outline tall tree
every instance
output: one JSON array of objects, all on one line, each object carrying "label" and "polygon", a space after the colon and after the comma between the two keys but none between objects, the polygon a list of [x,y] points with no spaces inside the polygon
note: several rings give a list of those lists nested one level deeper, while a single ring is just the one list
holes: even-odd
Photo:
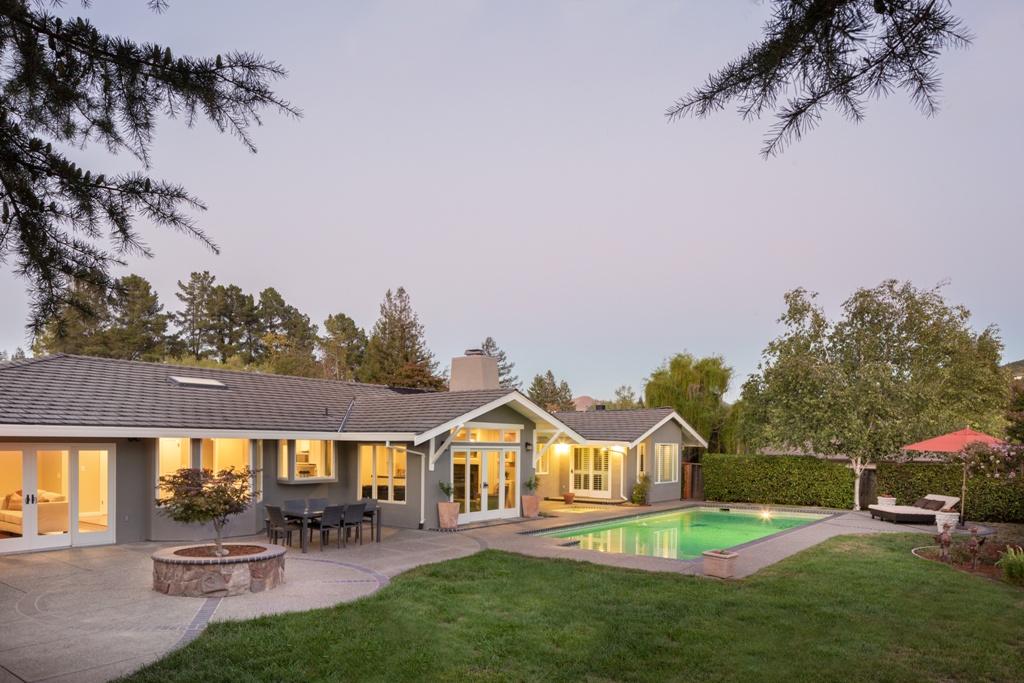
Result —
[{"label": "tall tree", "polygon": [[253,295],[244,293],[237,285],[217,285],[212,290],[208,301],[209,335],[212,345],[222,363],[232,356],[240,355],[248,362],[255,360],[256,355],[247,341],[251,341],[249,336],[252,329],[258,325],[258,314]]},{"label": "tall tree", "polygon": [[108,333],[111,323],[111,312],[106,290],[83,281],[73,283],[70,288],[70,296],[74,297],[76,305],[64,304],[58,313],[51,318],[35,336],[32,349],[35,356],[55,353],[64,353],[104,357],[109,356],[109,342]]},{"label": "tall tree", "polygon": [[373,327],[367,346],[360,379],[366,382],[396,386],[440,390],[446,387],[445,379],[437,373],[437,361],[426,346],[423,327],[413,309],[408,295],[402,286],[393,293],[389,289],[380,307],[380,317]]},{"label": "tall tree", "polygon": [[729,388],[733,371],[719,354],[698,359],[689,353],[680,353],[667,360],[652,373],[645,384],[645,405],[653,407],[671,406],[708,442],[708,452],[715,453],[722,452],[723,431],[729,412],[729,406],[723,399]]},{"label": "tall tree", "polygon": [[518,376],[513,374],[515,363],[507,360],[507,356],[505,351],[499,348],[495,341],[492,337],[488,336],[481,344],[481,348],[486,355],[496,359],[498,368],[499,387],[521,390],[522,384]]},{"label": "tall tree", "polygon": [[1017,444],[1024,445],[1024,380],[1014,380],[1011,384],[1009,402],[1005,417],[1007,421],[1006,436],[1008,440]]},{"label": "tall tree", "polygon": [[528,399],[552,412],[559,411],[570,411],[575,409],[572,391],[566,381],[557,381],[552,371],[548,370],[543,376],[539,374],[535,376],[527,392]]},{"label": "tall tree", "polygon": [[[206,208],[182,186],[138,172],[111,174],[80,168],[71,157],[90,143],[98,143],[114,154],[124,151],[134,156],[144,171],[151,169],[150,151],[159,114],[182,117],[190,126],[201,117],[210,120],[219,131],[228,131],[255,153],[249,130],[266,107],[298,117],[302,113],[270,90],[269,84],[287,74],[282,67],[255,54],[232,52],[203,59],[174,53],[170,47],[105,35],[83,17],[64,20],[47,12],[47,5],[60,6],[62,2],[0,0],[0,93],[0,263],[11,262],[16,274],[26,279],[32,295],[33,333],[78,305],[72,285],[82,281],[107,290],[113,282],[108,270],[128,253],[153,255],[134,227],[137,217],[191,235],[216,252],[217,248],[198,227],[189,212]],[[167,0],[148,0],[149,7],[159,12],[167,7]],[[99,243],[104,234],[110,235],[111,251]]]},{"label": "tall tree", "polygon": [[119,279],[115,282],[110,301],[112,323],[107,333],[109,357],[132,360],[161,361],[167,354],[167,330],[170,315],[164,313],[157,294],[145,278],[132,274]]},{"label": "tall tree", "polygon": [[946,303],[938,286],[930,290],[917,290],[912,284],[889,280],[872,289],[858,289],[843,305],[843,317],[833,323],[814,302],[815,294],[799,288],[785,295],[787,310],[779,319],[786,331],[765,348],[759,370],[743,385],[744,441],[754,447],[773,445],[849,457],[855,474],[854,509],[859,509],[859,478],[868,464],[899,454],[901,446],[969,426],[988,433],[998,433],[1004,423],[1006,375],[999,365],[1002,343],[994,326],[978,333],[969,328],[969,310]]},{"label": "tall tree", "polygon": [[354,320],[343,313],[328,316],[324,323],[324,335],[319,341],[324,378],[348,381],[356,380],[363,361],[367,340],[365,332],[355,324]]},{"label": "tall tree", "polygon": [[772,156],[817,124],[826,108],[835,107],[851,122],[863,121],[866,101],[901,89],[907,92],[916,106],[928,117],[938,112],[937,96],[941,86],[936,61],[943,50],[968,46],[973,38],[949,9],[951,0],[773,0],[773,15],[764,28],[763,39],[750,47],[745,55],[709,77],[705,84],[677,101],[666,113],[671,120],[691,114],[701,118],[724,108],[732,100],[740,101],[739,113],[746,119],[756,118],[773,109],[776,121],[761,153]]},{"label": "tall tree", "polygon": [[611,410],[627,410],[641,408],[643,407],[643,401],[637,398],[635,391],[631,386],[622,384],[615,391],[615,396],[613,400],[599,402],[604,404],[606,409]]},{"label": "tall tree", "polygon": [[200,273],[193,271],[187,284],[177,281],[179,291],[174,294],[182,304],[182,308],[172,316],[179,331],[179,335],[187,353],[197,358],[207,357],[212,352],[212,321],[211,308],[215,279],[207,270]]}]

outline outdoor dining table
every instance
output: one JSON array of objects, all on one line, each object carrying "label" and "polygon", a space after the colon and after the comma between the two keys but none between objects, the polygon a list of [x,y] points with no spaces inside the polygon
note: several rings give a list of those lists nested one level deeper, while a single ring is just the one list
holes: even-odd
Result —
[{"label": "outdoor dining table", "polygon": [[[301,511],[297,509],[286,509],[283,514],[287,517],[295,519],[301,519],[301,553],[308,553],[308,541],[309,521],[323,515],[324,509],[308,509]],[[382,515],[382,508],[378,505],[372,505],[368,502],[364,513],[364,517],[369,517],[371,525],[371,534],[373,534],[373,525],[376,524],[376,542],[380,543],[380,535]]]}]

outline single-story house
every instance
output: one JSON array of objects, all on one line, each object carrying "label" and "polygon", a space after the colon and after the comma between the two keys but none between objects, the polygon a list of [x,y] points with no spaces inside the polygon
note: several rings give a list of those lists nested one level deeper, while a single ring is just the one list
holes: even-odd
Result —
[{"label": "single-story house", "polygon": [[654,502],[679,499],[681,478],[680,467],[681,447],[707,447],[707,442],[671,407],[624,410],[563,411],[554,413],[554,417],[584,439],[585,443],[573,442],[559,434],[539,427],[537,434],[539,494],[546,497],[559,497],[568,491],[580,497],[620,502],[631,499],[633,486],[645,474],[650,476],[651,483],[648,500]]},{"label": "single-story house", "polygon": [[[0,553],[62,547],[144,541],[194,541],[212,537],[211,529],[178,524],[161,515],[156,504],[159,477],[188,466],[215,470],[250,466],[255,472],[253,487],[258,502],[278,506],[286,500],[325,497],[336,503],[370,497],[379,500],[385,525],[409,528],[437,528],[437,503],[444,499],[437,482],[451,482],[461,506],[460,523],[519,516],[523,487],[549,449],[588,445],[597,450],[621,446],[633,463],[637,449],[654,452],[680,429],[671,416],[610,442],[590,442],[569,422],[542,409],[517,390],[498,388],[496,360],[474,353],[452,360],[450,392],[429,392],[364,384],[59,354],[0,363]],[[262,503],[230,521],[226,536],[257,534],[264,528]],[[678,450],[672,465],[644,462],[678,476]],[[609,479],[610,486],[631,486],[630,480]],[[657,494],[679,498],[678,478],[673,493]]]}]

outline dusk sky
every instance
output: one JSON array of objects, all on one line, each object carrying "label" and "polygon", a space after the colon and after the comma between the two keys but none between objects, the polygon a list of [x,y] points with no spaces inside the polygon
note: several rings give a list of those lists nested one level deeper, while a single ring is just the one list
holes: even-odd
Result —
[{"label": "dusk sky", "polygon": [[[167,309],[177,309],[176,282],[204,270],[255,295],[270,286],[320,326],[328,314],[346,313],[369,332],[386,290],[405,286],[440,365],[491,335],[508,354],[524,384],[548,368],[580,394],[609,399],[621,383],[639,389],[652,370],[673,353],[721,354],[736,371],[731,400],[776,335],[785,292],[800,286],[817,292],[832,319],[851,292],[895,277],[928,289],[947,279],[946,299],[970,309],[974,328],[1000,327],[1006,362],[1024,358],[1024,147],[1022,74],[1024,59],[1024,1],[953,2],[975,38],[973,47],[944,54],[942,108],[937,117],[924,118],[902,91],[868,105],[866,121],[856,126],[834,112],[779,157],[765,160],[758,153],[773,119],[745,122],[730,108],[706,120],[665,121],[664,110],[759,38],[771,3],[750,0],[658,2],[521,0],[292,3],[173,1],[165,14],[150,13],[144,1],[96,0],[86,13],[101,31],[171,46],[176,55],[256,51],[290,71],[274,90],[305,112],[300,121],[266,111],[263,127],[253,130],[258,155],[203,120],[190,131],[180,119],[160,125],[151,175],[181,183],[209,205],[199,224],[222,249],[220,257],[179,233],[142,226],[155,260],[133,258],[118,275],[137,273],[152,282]],[[26,346],[27,295],[7,265],[0,273],[0,350]],[[70,156],[95,173],[139,169],[136,160],[94,147]],[[82,14],[78,2],[69,2],[57,15]]]}]

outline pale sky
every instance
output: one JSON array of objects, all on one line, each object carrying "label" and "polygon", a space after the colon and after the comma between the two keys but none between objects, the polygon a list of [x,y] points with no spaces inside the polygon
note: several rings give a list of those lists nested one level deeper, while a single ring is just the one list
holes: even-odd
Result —
[{"label": "pale sky", "polygon": [[[301,122],[268,112],[254,134],[258,155],[204,121],[190,131],[178,120],[158,128],[152,175],[181,183],[208,204],[199,224],[223,250],[219,257],[181,235],[143,226],[155,260],[132,259],[118,275],[137,273],[152,282],[167,309],[177,309],[176,282],[202,269],[255,295],[270,285],[321,327],[325,316],[343,311],[369,331],[387,289],[405,286],[441,366],[490,335],[507,352],[524,384],[549,368],[578,394],[609,398],[621,383],[639,389],[652,370],[673,353],[721,354],[736,371],[731,400],[779,328],[784,293],[799,286],[818,292],[831,318],[851,292],[894,277],[927,289],[948,278],[947,301],[970,308],[975,329],[997,324],[1005,345],[1004,362],[1024,358],[1024,211],[1022,207],[1024,6],[1019,0],[957,1],[952,6],[977,38],[972,48],[944,54],[942,110],[934,119],[922,116],[902,92],[868,106],[867,120],[857,126],[830,112],[816,130],[772,160],[758,153],[772,120],[744,122],[730,108],[707,120],[665,121],[664,110],[758,38],[769,7],[751,0],[658,2],[523,0],[287,3],[174,0],[165,15],[152,14],[142,1],[96,0],[88,14],[100,30],[171,46],[175,54],[213,55],[235,50],[257,52],[282,64],[291,75],[274,90],[306,113]],[[0,350],[26,345],[27,296],[8,268],[0,272]],[[71,156],[95,173],[139,168],[130,157],[109,158],[97,147]],[[74,1],[57,14],[81,13]]]}]

